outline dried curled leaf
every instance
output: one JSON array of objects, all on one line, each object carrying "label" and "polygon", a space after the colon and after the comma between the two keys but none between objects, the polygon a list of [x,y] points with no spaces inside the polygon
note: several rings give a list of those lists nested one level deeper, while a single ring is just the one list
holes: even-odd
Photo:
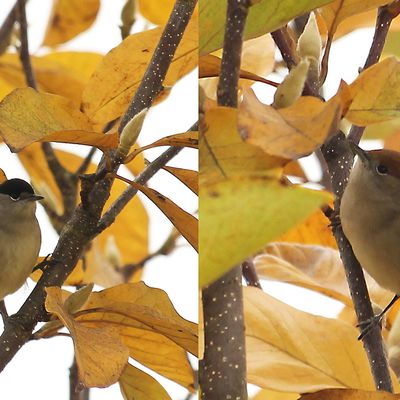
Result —
[{"label": "dried curled leaf", "polygon": [[61,289],[56,287],[45,288],[47,293],[46,302],[46,307],[47,311],[56,315],[69,330],[74,342],[75,354],[78,366],[80,379],[86,387],[106,387],[118,381],[127,363],[129,354],[128,348],[122,343],[117,328],[110,326],[106,326],[88,327],[81,323],[75,320],[67,310],[63,302]]}]

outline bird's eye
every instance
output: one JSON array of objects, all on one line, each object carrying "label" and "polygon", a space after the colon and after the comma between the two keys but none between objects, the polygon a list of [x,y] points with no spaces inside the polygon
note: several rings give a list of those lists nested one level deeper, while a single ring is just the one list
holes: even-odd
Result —
[{"label": "bird's eye", "polygon": [[388,173],[388,167],[386,165],[380,164],[378,166],[377,164],[376,170],[378,174],[383,175],[387,175]]},{"label": "bird's eye", "polygon": [[11,195],[9,196],[11,200],[16,201],[17,201],[21,198],[19,197],[20,196],[14,197]]}]

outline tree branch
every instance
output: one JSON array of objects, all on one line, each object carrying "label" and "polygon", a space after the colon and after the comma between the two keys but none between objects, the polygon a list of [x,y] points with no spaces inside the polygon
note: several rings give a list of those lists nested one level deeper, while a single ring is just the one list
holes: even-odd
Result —
[{"label": "tree branch", "polygon": [[[379,61],[392,20],[400,13],[400,1],[397,0],[390,4],[379,8],[378,11],[373,40],[368,55],[363,68],[360,73]],[[359,143],[366,127],[363,127],[353,125],[350,130],[348,137],[348,139],[357,144]]]},{"label": "tree branch", "polygon": [[144,109],[150,107],[154,100],[163,89],[162,84],[179,43],[196,5],[197,0],[177,0],[171,13],[170,18],[163,32],[159,43],[155,51],[138,89],[133,99],[121,121],[119,128],[119,132],[121,133],[126,124],[137,114]]},{"label": "tree branch", "polygon": [[242,274],[248,286],[258,287],[256,288],[262,289],[262,287],[257,274],[254,263],[253,258],[249,258],[243,262],[242,265]]},{"label": "tree branch", "polygon": [[[59,227],[69,219],[75,209],[76,203],[78,178],[63,167],[59,161],[50,143],[42,143],[41,147],[46,159],[49,168],[57,184],[62,196],[64,208],[64,212],[62,217],[53,214],[52,219],[55,223],[55,227]],[[26,0],[18,0],[16,7],[17,18],[20,26],[20,45],[19,54],[25,77],[28,86],[37,90],[37,85],[30,58],[28,37],[27,28],[26,12],[25,10]]]},{"label": "tree branch", "polygon": [[[229,398],[240,400],[247,400],[246,358],[245,347],[245,332],[243,312],[242,266],[236,266],[203,290],[202,295],[203,303],[205,350],[200,376],[201,398],[209,400],[217,400]],[[222,106],[237,107],[237,94],[244,29],[249,8],[251,4],[249,0],[228,0],[227,13],[221,69],[217,92],[218,104]]]},{"label": "tree branch", "polygon": [[10,11],[0,28],[0,54],[1,54],[5,51],[9,44],[11,35],[16,21],[17,19],[17,13],[18,1],[17,1],[13,8]]},{"label": "tree branch", "polygon": [[[45,270],[32,292],[16,314],[10,317],[0,338],[0,370],[1,372],[22,346],[31,338],[32,332],[37,322],[46,318],[47,314],[44,306],[45,296],[45,288],[51,286],[61,286],[73,269],[80,258],[89,242],[98,234],[98,225],[105,203],[109,197],[113,179],[105,178],[98,180],[98,173],[82,180],[82,188],[81,193],[82,203],[76,208],[71,217],[66,223],[60,234],[60,236],[52,257],[55,262],[53,267]],[[179,25],[179,29],[175,33],[180,39],[187,24],[181,24],[176,12],[182,12],[182,19],[186,21],[193,10],[195,2],[191,0],[187,1],[178,0],[181,6],[177,11],[176,6],[166,26],[174,23]],[[170,52],[175,49],[164,48],[164,52],[168,55],[162,70],[167,71],[172,59]],[[138,91],[145,90],[150,99],[141,92],[139,97],[147,104],[152,102],[153,96],[144,89],[140,85]],[[164,35],[162,36],[155,52],[160,52],[160,46],[166,43]],[[156,65],[151,69],[153,75],[159,79],[160,75]],[[134,115],[128,112],[123,118],[127,121]],[[151,170],[154,166],[150,164],[145,170]],[[115,165],[116,172],[119,165]],[[166,28],[165,32],[171,32]],[[103,167],[99,166],[98,170]]]},{"label": "tree branch", "polygon": [[[131,186],[129,186],[110,207],[104,214],[97,226],[97,234],[99,234],[111,225],[115,220],[118,215],[129,202],[137,193],[137,189]],[[151,163],[147,167],[133,182],[143,185],[152,177],[184,148],[180,147],[170,147]]]}]

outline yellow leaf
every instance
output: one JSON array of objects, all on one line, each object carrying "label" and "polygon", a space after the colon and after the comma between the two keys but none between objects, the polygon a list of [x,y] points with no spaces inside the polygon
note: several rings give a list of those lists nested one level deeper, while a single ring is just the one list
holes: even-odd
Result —
[{"label": "yellow leaf", "polygon": [[188,360],[186,351],[181,347],[168,338],[161,334],[142,329],[129,327],[121,329],[120,333],[123,340],[128,347],[132,358],[149,368],[188,389],[189,391],[194,392],[195,387],[194,378],[194,372]]},{"label": "yellow leaf", "polygon": [[145,150],[156,147],[163,146],[173,146],[194,148],[198,147],[198,131],[190,131],[187,132],[176,134],[164,137],[150,144],[136,149],[127,156],[125,160],[126,165],[132,160],[136,158],[136,156]]},{"label": "yellow leaf", "polygon": [[139,10],[143,17],[154,24],[158,25],[165,24],[167,21],[175,3],[174,0],[164,0],[161,2],[158,0],[138,0],[138,6]]},{"label": "yellow leaf", "polygon": [[[338,251],[327,247],[296,244],[292,243],[272,243],[265,247],[265,252],[255,258],[255,263],[258,274],[262,278],[271,279],[286,282],[313,290],[340,301],[349,307],[353,306],[340,256]],[[370,295],[374,303],[383,307],[386,306],[393,296],[393,294],[382,288],[365,272],[365,276],[368,286]]]},{"label": "yellow leaf", "polygon": [[273,179],[253,178],[232,179],[200,187],[200,246],[201,250],[200,265],[200,281],[201,285],[209,284],[228,270],[259,250],[267,243],[278,237],[297,223],[305,218],[321,204],[328,200],[329,194],[319,191],[313,191],[299,187],[286,187]]},{"label": "yellow leaf", "polygon": [[324,19],[327,26],[329,36],[333,36],[338,26],[341,22],[347,18],[352,16],[369,10],[374,9],[389,2],[386,0],[335,0],[320,8],[319,10]]},{"label": "yellow leaf", "polygon": [[203,123],[200,140],[200,246],[201,250],[200,265],[200,282],[202,286],[209,284],[228,270],[301,221],[330,196],[325,193],[313,191],[298,187],[288,187],[278,181],[281,175],[281,166],[287,163],[287,159],[268,155],[256,146],[243,142],[237,132],[236,127],[237,110],[228,108],[218,107],[207,110]]},{"label": "yellow leaf", "polygon": [[[32,65],[37,82],[39,90],[53,94],[61,95],[70,99],[79,107],[84,86],[102,58],[101,54],[82,52],[54,52],[41,57],[31,56]],[[17,54],[4,54],[0,59],[0,78],[2,83],[0,86],[0,100],[14,89],[18,87],[22,88],[26,86],[25,76],[19,58]]]},{"label": "yellow leaf", "polygon": [[336,249],[337,245],[332,233],[331,228],[329,228],[329,220],[326,218],[321,210],[317,210],[300,224],[297,225],[283,235],[279,237],[277,241],[301,243],[302,244],[310,244],[326,246]]},{"label": "yellow leaf", "polygon": [[331,100],[325,103],[314,97],[301,97],[291,106],[277,110],[270,106],[261,103],[250,89],[245,89],[243,95],[245,100],[239,105],[238,120],[238,128],[241,135],[247,142],[258,146],[263,149],[266,153],[291,159],[300,158],[311,153],[323,143],[330,134],[336,132],[342,113],[342,100],[336,96]]},{"label": "yellow leaf", "polygon": [[344,389],[326,389],[328,390],[323,390],[313,393],[303,394],[298,400],[318,400],[322,399],[327,400],[400,400],[400,395],[381,391],[368,391],[364,390]]},{"label": "yellow leaf", "polygon": [[[128,106],[141,81],[162,32],[162,27],[128,36],[124,41],[105,56],[85,88],[82,98],[83,111],[96,123],[106,123],[122,115]],[[184,34],[173,59],[163,84],[165,86],[172,86],[177,81],[197,66],[198,35],[196,18],[192,18]]]},{"label": "yellow leaf", "polygon": [[350,89],[353,100],[348,112],[345,117],[354,124],[363,126],[388,120],[395,119],[400,117],[400,113],[398,105],[400,100],[400,62],[394,57],[389,57],[362,72],[359,76],[350,86]]},{"label": "yellow leaf", "polygon": [[[82,271],[82,266],[76,268],[71,276],[67,281],[70,285],[78,281],[80,284],[93,282],[104,285],[120,283],[121,277],[107,261],[106,253],[108,240],[114,240],[121,255],[121,261],[122,265],[142,260],[148,253],[148,215],[140,199],[137,195],[123,210],[112,225],[98,236],[92,243],[93,247],[88,251],[86,261],[86,270]],[[33,183],[38,190],[45,185],[52,195],[60,214],[63,212],[60,192],[48,167],[39,144],[33,144],[17,154],[20,160],[32,179]],[[71,172],[76,171],[83,161],[81,157],[67,152],[56,150],[57,156],[64,167]],[[117,181],[113,185],[110,197],[106,203],[105,210],[116,200],[126,187],[123,182]],[[141,271],[137,271],[132,279],[136,281],[141,277]],[[87,171],[91,174],[95,171],[96,166],[92,163]],[[135,225],[130,221],[136,221]]]},{"label": "yellow leaf", "polygon": [[169,199],[160,193],[154,190],[136,183],[125,178],[118,177],[146,195],[165,215],[182,235],[192,246],[197,252],[198,248],[198,239],[197,235],[198,231],[198,220],[190,214],[182,209]]},{"label": "yellow leaf", "polygon": [[0,171],[0,183],[1,183],[7,180],[7,178],[5,173],[1,168]]},{"label": "yellow leaf", "polygon": [[242,141],[236,128],[237,115],[237,110],[232,108],[224,107],[216,107],[206,111],[205,117],[202,123],[200,141],[200,183],[204,184],[236,177],[260,176],[265,177],[281,177],[281,167],[289,161],[287,159],[268,155],[256,146],[246,143]]},{"label": "yellow leaf", "polygon": [[57,131],[76,130],[90,131],[92,127],[89,121],[85,115],[75,108],[71,101],[60,96],[52,95],[38,92],[30,88],[26,88],[15,90],[0,102],[0,133],[4,140],[12,151],[18,151],[30,144],[36,141],[41,140],[47,135]]},{"label": "yellow leaf", "polygon": [[256,395],[251,398],[251,400],[298,400],[299,396],[298,394],[293,393],[281,392],[277,392],[265,389],[259,391]]},{"label": "yellow leaf", "polygon": [[127,327],[138,328],[163,335],[194,355],[197,355],[197,325],[182,318],[175,310],[170,300],[164,291],[146,286],[142,281],[138,283],[125,284],[112,287],[96,293],[92,294],[85,306],[85,310],[101,309],[101,311],[80,315],[76,320],[83,321],[98,321],[102,323],[115,323],[122,328]]},{"label": "yellow leaf", "polygon": [[103,151],[114,149],[118,146],[119,136],[118,138],[118,133],[114,132],[115,133],[105,134],[85,131],[79,130],[69,130],[65,131],[61,130],[47,135],[39,140],[41,142],[57,142],[75,144],[87,145],[96,147]]},{"label": "yellow leaf", "polygon": [[326,388],[360,388],[368,390],[374,390],[374,384],[366,355],[361,342],[357,340],[358,331],[346,323],[336,320],[312,315],[295,309],[279,301],[256,288],[246,287],[244,291],[244,302],[246,329],[247,367],[248,382],[273,390],[300,393],[310,392]]},{"label": "yellow leaf", "polygon": [[87,0],[83,1],[77,0],[55,0],[53,7],[52,12],[43,43],[46,46],[54,46],[65,42],[73,38],[90,27],[95,20],[100,6],[100,0]]},{"label": "yellow leaf", "polygon": [[[218,77],[220,73],[221,63],[221,58],[210,54],[203,56],[199,59],[199,78],[207,78]],[[243,68],[239,71],[240,75],[240,78],[270,84],[271,82],[263,77],[256,74],[248,71]]]},{"label": "yellow leaf", "polygon": [[163,168],[169,172],[183,183],[191,190],[197,195],[198,195],[198,173],[197,171],[167,166]]},{"label": "yellow leaf", "polygon": [[76,360],[78,365],[80,379],[86,387],[106,387],[118,381],[127,363],[129,354],[128,348],[121,341],[117,329],[110,327],[87,327],[75,320],[69,312],[65,309],[62,298],[62,293],[60,288],[52,287],[46,289],[47,295],[45,304],[47,311],[56,315],[70,331],[74,343]]},{"label": "yellow leaf", "polygon": [[148,374],[130,364],[128,365],[119,379],[119,383],[122,394],[125,400],[171,400],[171,398],[158,381]]}]

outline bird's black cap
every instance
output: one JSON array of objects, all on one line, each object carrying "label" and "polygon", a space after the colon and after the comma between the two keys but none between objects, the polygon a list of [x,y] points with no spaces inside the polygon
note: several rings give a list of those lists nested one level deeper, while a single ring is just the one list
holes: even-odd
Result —
[{"label": "bird's black cap", "polygon": [[22,193],[31,194],[29,195],[34,195],[34,191],[31,185],[27,182],[21,179],[15,178],[13,179],[7,180],[0,184],[0,194],[4,194],[8,195],[14,199],[16,199],[20,198]]}]

